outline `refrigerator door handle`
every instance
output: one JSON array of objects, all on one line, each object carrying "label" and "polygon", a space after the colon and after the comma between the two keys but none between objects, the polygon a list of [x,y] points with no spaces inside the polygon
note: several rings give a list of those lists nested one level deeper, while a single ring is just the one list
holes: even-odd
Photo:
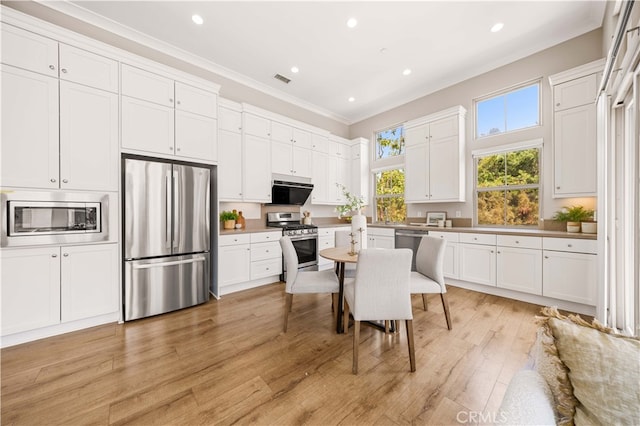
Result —
[{"label": "refrigerator door handle", "polygon": [[199,257],[197,258],[187,259],[185,260],[173,261],[157,263],[141,264],[132,265],[132,269],[147,269],[159,267],[163,267],[176,265],[189,264],[199,262],[203,262],[207,259],[203,257]]},{"label": "refrigerator door handle", "polygon": [[179,223],[181,222],[180,213],[181,197],[179,177],[178,171],[174,169],[172,173],[174,198],[173,201],[173,247],[178,249],[179,239]]},{"label": "refrigerator door handle", "polygon": [[171,211],[172,199],[172,191],[171,182],[170,171],[167,171],[165,178],[165,194],[166,198],[165,203],[165,216],[166,220],[165,229],[165,248],[171,248],[172,244],[171,243],[172,239],[171,234],[172,210]]}]

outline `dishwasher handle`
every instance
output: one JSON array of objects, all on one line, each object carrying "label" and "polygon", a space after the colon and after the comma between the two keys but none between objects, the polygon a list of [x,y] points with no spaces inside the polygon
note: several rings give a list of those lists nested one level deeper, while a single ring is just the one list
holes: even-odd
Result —
[{"label": "dishwasher handle", "polygon": [[418,238],[428,235],[428,231],[422,232],[410,232],[396,231],[395,236],[411,237]]}]

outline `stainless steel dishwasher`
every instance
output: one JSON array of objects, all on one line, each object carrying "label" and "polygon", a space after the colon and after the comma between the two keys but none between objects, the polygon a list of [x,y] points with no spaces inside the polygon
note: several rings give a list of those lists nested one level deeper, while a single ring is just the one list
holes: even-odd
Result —
[{"label": "stainless steel dishwasher", "polygon": [[412,249],[413,253],[411,267],[413,272],[416,270],[416,264],[415,259],[418,248],[422,237],[428,234],[428,230],[408,229],[395,229],[395,248],[407,248]]}]

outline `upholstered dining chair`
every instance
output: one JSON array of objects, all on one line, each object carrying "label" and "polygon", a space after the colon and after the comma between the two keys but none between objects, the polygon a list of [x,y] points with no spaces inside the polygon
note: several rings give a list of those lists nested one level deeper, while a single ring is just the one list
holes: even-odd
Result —
[{"label": "upholstered dining chair", "polygon": [[416,255],[416,271],[411,272],[411,294],[422,294],[423,305],[425,312],[428,308],[427,301],[427,294],[440,294],[448,329],[451,330],[452,326],[444,278],[443,265],[445,253],[446,240],[427,236],[423,236],[419,245]]},{"label": "upholstered dining chair", "polygon": [[292,307],[293,294],[326,293],[331,293],[333,298],[334,316],[337,321],[337,309],[334,308],[338,306],[339,280],[333,270],[317,271],[298,271],[298,259],[293,244],[288,236],[282,236],[280,242],[286,267],[286,278],[285,289],[286,297],[283,330],[286,334],[288,322],[288,317]]},{"label": "upholstered dining chair", "polygon": [[[347,230],[341,230],[335,231],[335,247],[349,247],[351,242],[351,235],[350,237],[351,229]],[[345,275],[344,273],[345,278],[355,278],[356,263],[345,263]]]},{"label": "upholstered dining chair", "polygon": [[353,356],[352,372],[357,375],[358,369],[358,353],[361,321],[382,320],[405,320],[411,373],[416,370],[415,359],[410,288],[410,280],[412,253],[411,249],[389,249],[374,248],[362,250],[359,252],[355,279],[345,283],[344,293],[346,301],[344,314],[347,319],[350,311],[354,319]]}]

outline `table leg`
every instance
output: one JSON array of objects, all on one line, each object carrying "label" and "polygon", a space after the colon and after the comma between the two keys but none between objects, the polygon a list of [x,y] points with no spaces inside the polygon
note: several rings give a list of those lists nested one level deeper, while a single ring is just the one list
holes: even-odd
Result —
[{"label": "table leg", "polygon": [[339,287],[338,303],[337,310],[338,310],[337,315],[336,333],[340,334],[344,333],[343,324],[343,313],[344,305],[343,307],[344,293],[344,282],[345,262],[337,262],[338,267]]}]

